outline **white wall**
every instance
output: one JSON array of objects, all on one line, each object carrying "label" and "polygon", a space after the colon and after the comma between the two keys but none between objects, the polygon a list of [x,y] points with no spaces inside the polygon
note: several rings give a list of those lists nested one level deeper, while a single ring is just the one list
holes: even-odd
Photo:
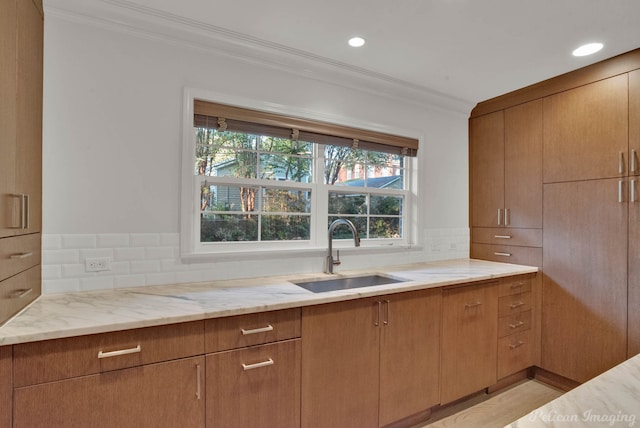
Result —
[{"label": "white wall", "polygon": [[[401,129],[424,135],[419,151],[419,219],[422,250],[390,254],[349,256],[342,269],[443,258],[468,255],[468,184],[467,115],[390,98],[313,78],[313,73],[291,72],[197,48],[50,14],[45,21],[44,133],[43,142],[43,284],[45,293],[262,275],[294,273],[286,261],[243,263],[242,269],[235,269],[236,261],[184,266],[178,259],[180,170],[183,87],[197,88],[273,103],[382,128]],[[100,274],[86,274],[83,269],[84,257],[108,256],[114,260],[114,270]],[[295,271],[321,271],[322,256],[299,259]]]}]

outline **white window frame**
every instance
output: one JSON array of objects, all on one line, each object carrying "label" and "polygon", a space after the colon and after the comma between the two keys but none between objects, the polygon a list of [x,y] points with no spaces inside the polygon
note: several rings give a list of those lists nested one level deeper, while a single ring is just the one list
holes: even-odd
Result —
[{"label": "white window frame", "polygon": [[[271,104],[249,99],[193,88],[185,88],[183,99],[183,126],[181,171],[182,181],[180,202],[180,255],[183,260],[198,259],[208,260],[212,258],[219,259],[227,255],[235,257],[242,255],[254,257],[292,252],[305,252],[316,253],[326,250],[328,242],[326,229],[318,230],[320,221],[311,221],[310,239],[306,241],[281,241],[202,243],[199,238],[200,234],[200,184],[206,180],[211,182],[212,177],[194,175],[194,166],[195,140],[193,132],[194,100],[198,99],[224,104],[327,122],[338,123],[334,118],[328,118],[314,112],[302,112],[280,106],[276,108]],[[417,157],[406,157],[404,165],[405,189],[381,189],[365,187],[349,187],[325,185],[316,182],[310,183],[270,180],[267,186],[276,187],[312,189],[311,219],[315,219],[328,212],[328,193],[332,191],[354,193],[385,194],[401,195],[406,199],[402,215],[403,237],[397,239],[383,238],[362,240],[361,247],[365,249],[382,249],[386,251],[405,250],[417,244],[417,175],[416,171]],[[402,131],[359,123],[348,118],[343,118],[338,122],[342,125],[422,139],[414,132]],[[352,247],[353,243],[346,240],[335,240],[333,248]],[[315,175],[323,170],[322,157],[316,156],[314,167]],[[229,183],[249,183],[243,179],[223,177]],[[318,145],[314,145],[314,150],[318,151]]]}]

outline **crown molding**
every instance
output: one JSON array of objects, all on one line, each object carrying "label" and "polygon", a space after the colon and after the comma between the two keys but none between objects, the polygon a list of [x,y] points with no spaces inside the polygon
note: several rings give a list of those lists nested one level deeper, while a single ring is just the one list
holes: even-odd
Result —
[{"label": "crown molding", "polygon": [[383,74],[257,38],[216,26],[124,0],[56,0],[55,5],[45,0],[45,14],[68,20],[174,44],[207,51],[242,61],[260,65],[288,73],[346,88],[354,89],[423,107],[468,115],[476,103],[457,98]]}]

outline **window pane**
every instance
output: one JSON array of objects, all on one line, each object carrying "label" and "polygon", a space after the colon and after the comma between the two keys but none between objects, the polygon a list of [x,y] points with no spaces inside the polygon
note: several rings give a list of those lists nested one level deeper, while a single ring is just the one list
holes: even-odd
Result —
[{"label": "window pane", "polygon": [[[359,238],[363,239],[367,238],[367,221],[366,217],[337,216],[329,216],[327,227],[329,227],[332,222],[340,218],[344,218],[351,221],[354,225],[359,234]],[[345,225],[338,225],[334,231],[333,235],[333,239],[353,239],[353,235],[349,227]]]},{"label": "window pane", "polygon": [[369,238],[402,238],[402,233],[400,225],[401,223],[399,218],[379,217],[370,217],[370,223]]},{"label": "window pane", "polygon": [[263,179],[300,182],[311,182],[312,160],[311,158],[288,155],[276,154],[261,154],[260,158],[261,178]]},{"label": "window pane", "polygon": [[211,185],[201,186],[201,211],[222,211],[251,212],[256,211],[256,196],[258,191],[258,187],[250,187],[226,185]]},{"label": "window pane", "polygon": [[311,195],[311,191],[307,190],[284,189],[274,188],[263,188],[263,211],[268,212],[280,212],[303,213],[310,213]]},{"label": "window pane", "polygon": [[403,199],[402,197],[387,196],[371,195],[371,202],[370,215],[400,215],[402,207]]},{"label": "window pane", "polygon": [[258,223],[256,215],[230,214],[214,214],[206,213],[201,216],[201,224],[200,226],[201,234],[200,238],[201,242],[247,241],[256,241],[258,237]]},{"label": "window pane", "polygon": [[310,240],[310,216],[274,215],[263,215],[261,220],[262,224],[262,234],[261,238],[263,241],[286,240]]},{"label": "window pane", "polygon": [[329,214],[367,214],[367,198],[365,194],[349,194],[330,192],[329,195]]}]

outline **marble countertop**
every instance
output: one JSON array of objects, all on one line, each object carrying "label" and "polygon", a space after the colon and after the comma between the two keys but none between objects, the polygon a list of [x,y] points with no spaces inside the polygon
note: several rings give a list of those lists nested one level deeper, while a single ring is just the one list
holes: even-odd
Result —
[{"label": "marble countertop", "polygon": [[[334,275],[320,273],[172,285],[155,286],[87,292],[43,295],[0,328],[0,346],[28,342],[183,322],[212,318],[319,304],[421,289],[473,282],[538,271],[535,267],[466,259],[451,260],[387,267],[378,269],[344,271]],[[406,282],[313,294],[291,282],[362,275],[378,273],[407,280]]]},{"label": "marble countertop", "polygon": [[508,428],[551,427],[569,427],[573,428],[588,427],[632,427],[640,424],[640,354],[628,360],[568,392],[509,425]]}]

